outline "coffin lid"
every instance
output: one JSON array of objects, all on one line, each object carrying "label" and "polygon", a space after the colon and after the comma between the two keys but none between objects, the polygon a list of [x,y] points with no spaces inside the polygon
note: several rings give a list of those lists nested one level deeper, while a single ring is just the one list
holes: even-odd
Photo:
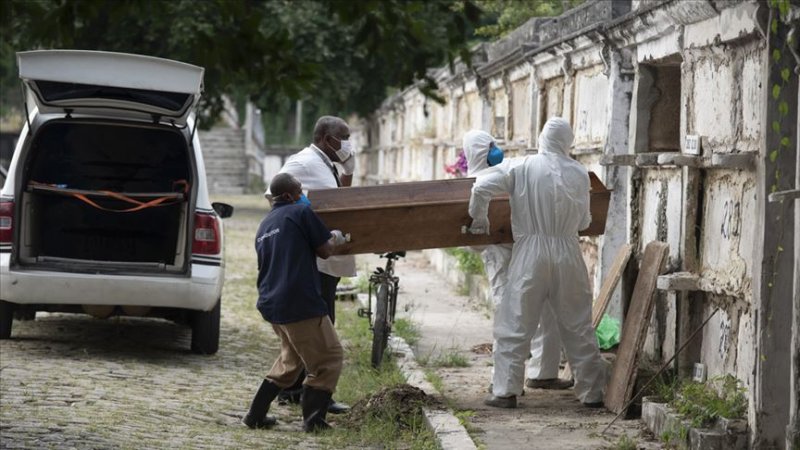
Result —
[{"label": "coffin lid", "polygon": [[[462,203],[470,197],[475,178],[457,178],[453,179],[395,183],[379,185],[361,186],[315,190],[309,191],[308,197],[316,211],[341,211],[399,207],[410,207],[418,205]],[[605,194],[610,192],[599,179],[594,172],[589,172],[591,194]],[[493,198],[500,200],[508,199],[507,193]]]}]

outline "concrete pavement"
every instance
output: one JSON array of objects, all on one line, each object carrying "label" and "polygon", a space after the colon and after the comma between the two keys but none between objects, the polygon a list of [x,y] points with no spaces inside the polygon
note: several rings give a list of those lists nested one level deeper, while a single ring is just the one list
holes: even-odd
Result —
[{"label": "concrete pavement", "polygon": [[[661,448],[658,443],[649,439],[644,433],[644,428],[640,420],[618,420],[605,435],[599,434],[615,415],[607,411],[586,408],[575,398],[571,389],[562,391],[527,390],[525,395],[518,399],[518,409],[498,409],[482,405],[491,377],[492,357],[487,350],[491,344],[491,310],[486,304],[457,293],[458,287],[447,283],[444,276],[435,271],[421,252],[409,252],[407,258],[396,263],[396,272],[400,279],[398,314],[413,320],[422,336],[413,349],[419,363],[441,377],[441,393],[462,417],[468,417],[468,428],[475,443],[488,449],[586,449],[613,448],[625,434],[643,448]],[[376,257],[366,257],[361,260],[360,270],[381,263]],[[442,367],[446,362],[466,358],[468,367]]]}]

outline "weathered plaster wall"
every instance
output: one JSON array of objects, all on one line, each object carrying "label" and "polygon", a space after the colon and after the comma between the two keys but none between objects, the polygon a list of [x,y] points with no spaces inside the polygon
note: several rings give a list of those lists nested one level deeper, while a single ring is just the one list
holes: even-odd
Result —
[{"label": "weathered plaster wall", "polygon": [[[757,351],[753,280],[762,266],[752,258],[760,241],[756,224],[758,175],[750,158],[724,159],[763,153],[766,88],[763,75],[769,58],[759,21],[763,14],[755,1],[702,1],[631,1],[632,14],[618,17],[606,27],[595,16],[611,3],[600,2],[561,22],[562,30],[553,24],[530,22],[501,43],[487,44],[472,70],[461,64],[454,75],[443,69],[437,75],[446,105],[427,102],[417,92],[391,98],[371,121],[380,151],[369,149],[367,167],[378,170],[363,180],[400,180],[445,178],[444,165],[455,161],[464,132],[475,127],[491,132],[512,157],[536,151],[538,130],[549,116],[566,116],[575,130],[573,156],[613,189],[605,236],[580,239],[596,295],[622,243],[634,244],[631,267],[616,290],[608,312],[620,318],[631,290],[644,246],[654,239],[670,244],[667,272],[688,271],[699,277],[696,291],[659,290],[645,345],[646,357],[655,363],[667,361],[690,332],[717,308],[721,309],[705,328],[690,362],[705,363],[710,376],[732,372],[752,388]],[[702,149],[695,159],[685,153],[685,135],[698,135]],[[584,27],[568,28],[583,20]],[[411,156],[393,157],[392,152]]]}]

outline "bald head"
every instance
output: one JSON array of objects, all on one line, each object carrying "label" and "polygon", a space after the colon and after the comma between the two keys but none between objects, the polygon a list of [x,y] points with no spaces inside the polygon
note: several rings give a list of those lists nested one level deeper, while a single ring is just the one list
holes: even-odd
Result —
[{"label": "bald head", "polygon": [[278,173],[272,180],[269,187],[270,192],[274,201],[292,201],[302,193],[302,187],[300,181],[298,180],[292,175],[288,173]]}]

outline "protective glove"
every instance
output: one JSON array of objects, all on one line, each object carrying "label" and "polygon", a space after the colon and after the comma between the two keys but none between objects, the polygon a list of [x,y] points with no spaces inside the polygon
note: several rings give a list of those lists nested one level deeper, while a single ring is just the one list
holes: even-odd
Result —
[{"label": "protective glove", "polygon": [[354,172],[356,164],[356,160],[355,156],[351,154],[349,158],[344,161],[340,163],[343,169],[343,175],[352,175]]},{"label": "protective glove", "polygon": [[490,234],[490,226],[489,221],[487,216],[483,218],[474,218],[468,230],[470,234]]},{"label": "protective glove", "polygon": [[343,231],[337,230],[331,230],[331,236],[332,234],[331,240],[333,244],[333,245],[338,246],[346,243],[346,238],[342,232]]}]

